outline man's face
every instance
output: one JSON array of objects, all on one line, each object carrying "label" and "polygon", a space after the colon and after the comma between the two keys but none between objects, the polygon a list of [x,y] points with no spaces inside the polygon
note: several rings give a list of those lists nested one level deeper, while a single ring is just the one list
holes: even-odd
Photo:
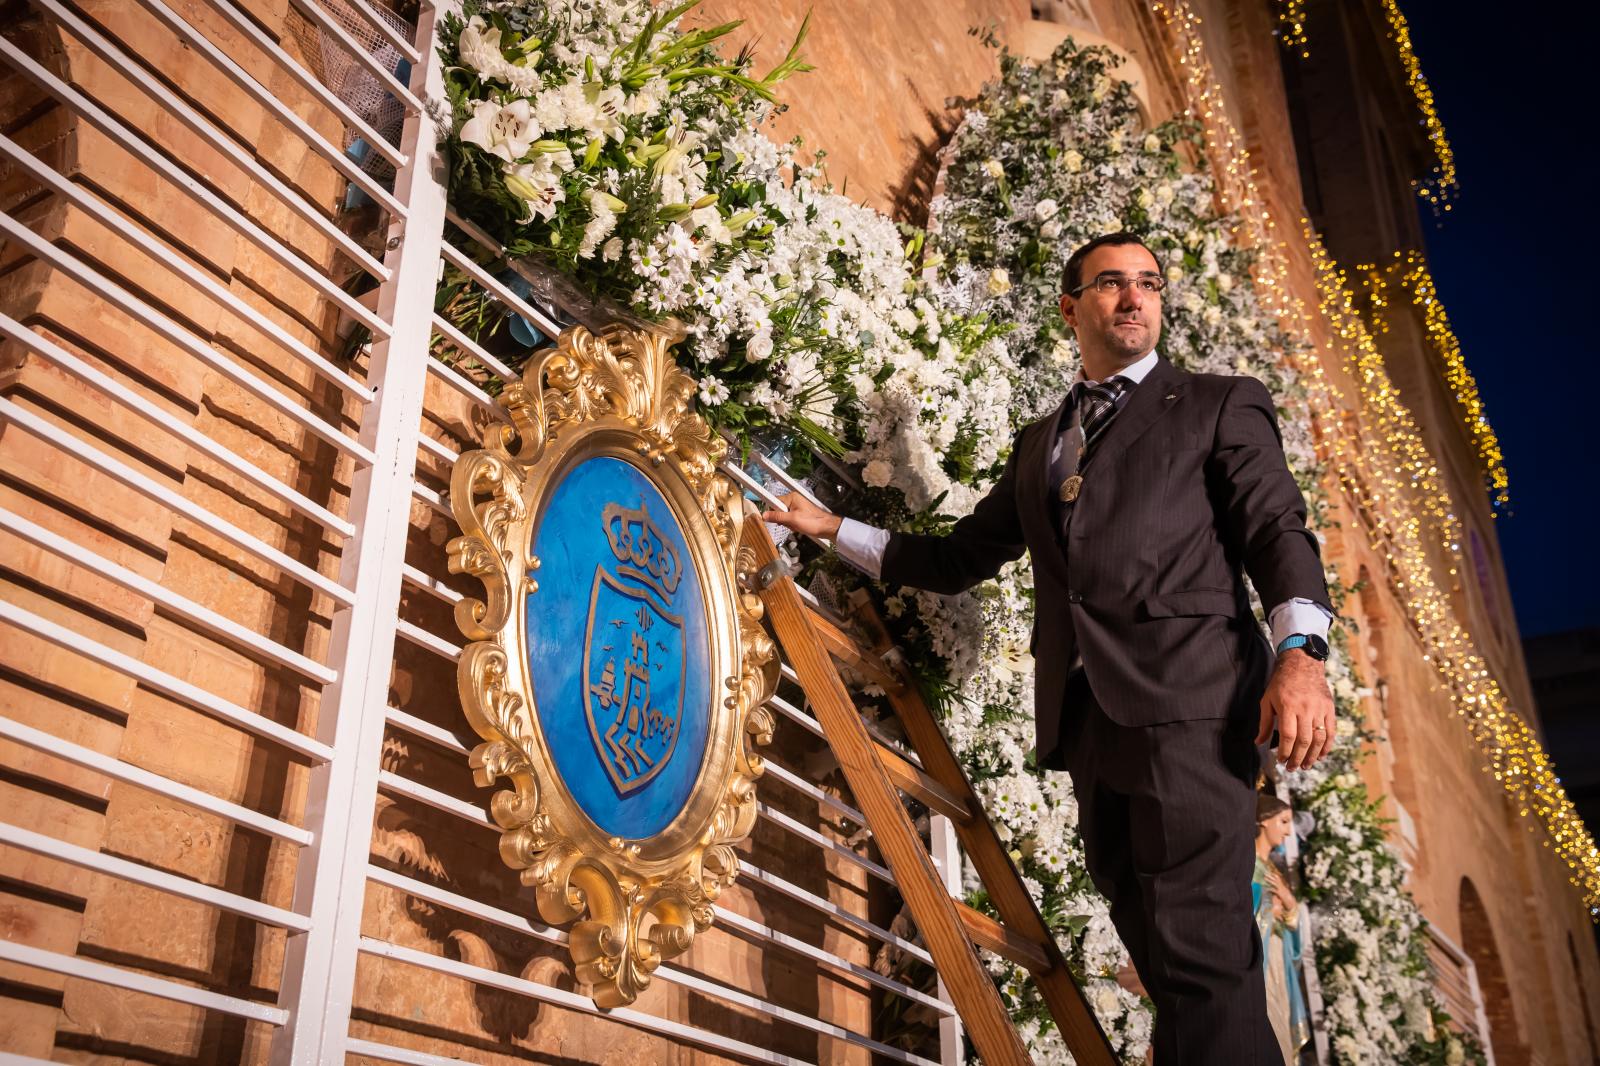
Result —
[{"label": "man's face", "polygon": [[1064,320],[1075,331],[1081,347],[1103,352],[1119,362],[1129,362],[1152,350],[1158,342],[1161,328],[1161,293],[1141,293],[1136,285],[1128,284],[1107,293],[1098,292],[1094,279],[1106,276],[1119,276],[1131,279],[1141,275],[1160,277],[1159,264],[1148,250],[1137,244],[1102,246],[1091,252],[1083,262],[1078,283],[1085,286],[1077,296],[1063,295],[1059,304]]}]

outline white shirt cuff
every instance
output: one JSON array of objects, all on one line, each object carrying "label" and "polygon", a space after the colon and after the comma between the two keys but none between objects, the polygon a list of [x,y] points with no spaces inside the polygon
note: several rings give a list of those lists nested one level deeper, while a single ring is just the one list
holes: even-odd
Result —
[{"label": "white shirt cuff", "polygon": [[835,548],[840,557],[853,566],[875,580],[880,578],[882,559],[890,537],[889,532],[843,516],[835,541]]},{"label": "white shirt cuff", "polygon": [[1326,639],[1332,616],[1329,610],[1315,601],[1297,597],[1279,604],[1268,615],[1274,650],[1288,637],[1295,634],[1313,635]]}]

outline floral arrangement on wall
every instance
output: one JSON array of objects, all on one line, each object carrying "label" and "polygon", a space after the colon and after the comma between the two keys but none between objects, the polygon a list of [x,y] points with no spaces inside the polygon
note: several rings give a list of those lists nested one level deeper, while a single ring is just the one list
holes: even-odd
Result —
[{"label": "floral arrangement on wall", "polygon": [[[1133,229],[1163,258],[1169,281],[1162,352],[1190,370],[1257,375],[1280,398],[1286,452],[1317,518],[1322,512],[1320,473],[1282,332],[1255,300],[1248,255],[1234,244],[1230,219],[1218,216],[1193,127],[1173,122],[1149,128],[1107,51],[1065,44],[1043,65],[1003,55],[1000,76],[973,101],[946,152],[943,182],[923,234],[849,200],[765,133],[780,83],[805,70],[800,39],[764,74],[748,49],[726,59],[718,45],[738,24],[691,28],[681,21],[693,3],[669,9],[615,0],[470,1],[444,27],[452,205],[527,263],[561,275],[619,314],[672,322],[685,332],[678,359],[698,377],[704,413],[728,433],[803,457],[814,451],[849,463],[860,481],[850,509],[877,525],[936,530],[969,511],[998,475],[1017,430],[1057,405],[1079,362],[1055,308],[1062,266],[1071,249],[1100,232]],[[1143,1062],[1152,1024],[1149,1003],[1115,980],[1128,958],[1084,867],[1070,782],[1031,763],[1031,574],[1024,559],[987,584],[955,598],[891,589],[883,608],[944,717],[944,726],[1123,1060]],[[1427,982],[1420,918],[1355,768],[1363,738],[1359,692],[1338,640],[1329,666],[1340,711],[1339,744],[1323,766],[1288,776],[1296,805],[1317,819],[1302,856],[1306,888],[1318,911],[1316,951],[1331,1045],[1339,1063],[1458,1062],[1470,1051],[1446,1031]],[[1071,1061],[1023,973],[994,958],[991,968],[1038,1062]],[[496,328],[473,307],[472,336]],[[828,581],[856,580],[836,564]]]}]

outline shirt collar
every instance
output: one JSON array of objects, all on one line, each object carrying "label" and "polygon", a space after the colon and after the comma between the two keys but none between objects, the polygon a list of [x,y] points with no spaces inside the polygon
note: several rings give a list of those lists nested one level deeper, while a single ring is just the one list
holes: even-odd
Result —
[{"label": "shirt collar", "polygon": [[[1139,359],[1112,376],[1125,378],[1135,386],[1154,369],[1158,360],[1157,352],[1153,349]],[[1075,381],[1086,381],[1081,365]]]}]

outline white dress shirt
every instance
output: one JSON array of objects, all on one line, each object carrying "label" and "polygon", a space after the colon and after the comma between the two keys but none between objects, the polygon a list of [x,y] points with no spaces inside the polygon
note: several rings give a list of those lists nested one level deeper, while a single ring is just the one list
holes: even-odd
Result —
[{"label": "white dress shirt", "polygon": [[[848,563],[875,580],[880,578],[882,561],[891,533],[844,516],[835,543],[838,554]],[[1326,608],[1312,600],[1296,597],[1275,606],[1268,615],[1274,649],[1289,635],[1300,634],[1314,635],[1326,639],[1332,615]],[[1117,374],[1137,385],[1157,364],[1157,353],[1153,350]],[[1053,464],[1063,445],[1063,435],[1058,435],[1052,457]],[[1081,368],[1077,380],[1084,380]]]}]

